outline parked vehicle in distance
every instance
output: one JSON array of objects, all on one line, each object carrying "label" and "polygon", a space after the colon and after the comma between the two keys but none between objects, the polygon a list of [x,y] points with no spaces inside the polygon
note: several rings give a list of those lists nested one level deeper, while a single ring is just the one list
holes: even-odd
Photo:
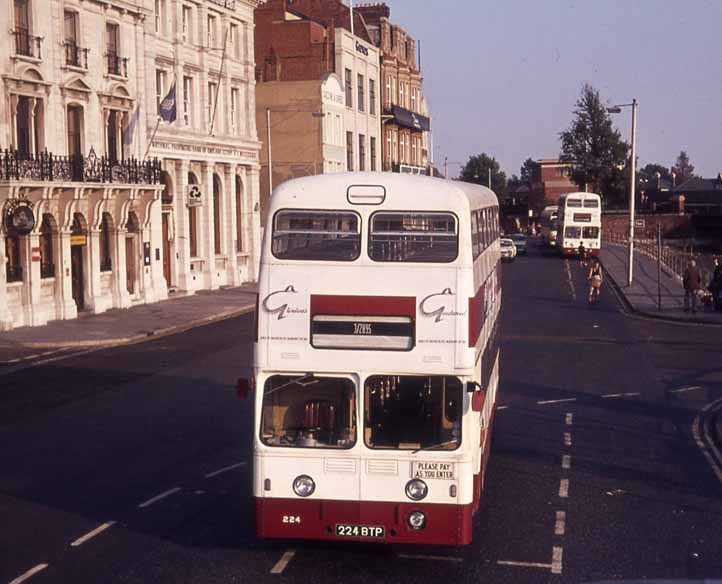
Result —
[{"label": "parked vehicle in distance", "polygon": [[515,260],[517,254],[517,250],[516,246],[512,240],[508,238],[500,238],[500,247],[501,257],[503,261],[508,261],[510,262]]},{"label": "parked vehicle in distance", "polygon": [[510,238],[513,242],[516,248],[518,255],[526,255],[527,251],[527,236],[521,233],[511,234]]},{"label": "parked vehicle in distance", "polygon": [[542,212],[539,219],[539,223],[541,227],[541,233],[542,237],[547,244],[553,247],[556,245],[557,234],[558,206],[546,206]]}]

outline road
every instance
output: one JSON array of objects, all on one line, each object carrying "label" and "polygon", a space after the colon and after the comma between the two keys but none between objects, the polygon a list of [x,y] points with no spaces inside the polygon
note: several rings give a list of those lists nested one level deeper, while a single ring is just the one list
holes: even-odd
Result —
[{"label": "road", "polygon": [[233,385],[249,347],[253,316],[247,316],[146,343],[83,354],[0,373],[0,584],[24,576],[32,583],[228,582],[488,582],[499,583],[586,582],[605,579],[722,577],[722,485],[693,439],[692,424],[701,407],[722,395],[722,344],[717,330],[653,322],[624,315],[607,287],[594,310],[585,305],[585,277],[582,269],[533,244],[528,255],[504,267],[504,307],[500,405],[486,493],[475,523],[474,544],[463,549],[386,547],[257,541],[254,536],[250,486],[251,403],[236,400]]}]

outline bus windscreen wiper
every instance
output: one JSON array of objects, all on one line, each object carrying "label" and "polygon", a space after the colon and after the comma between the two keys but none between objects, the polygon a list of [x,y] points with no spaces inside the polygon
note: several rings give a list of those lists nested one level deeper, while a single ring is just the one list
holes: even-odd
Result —
[{"label": "bus windscreen wiper", "polygon": [[412,451],[412,454],[415,454],[421,451],[437,448],[450,444],[456,444],[457,440],[455,438],[454,440],[450,440],[442,443],[434,444],[421,448]]}]

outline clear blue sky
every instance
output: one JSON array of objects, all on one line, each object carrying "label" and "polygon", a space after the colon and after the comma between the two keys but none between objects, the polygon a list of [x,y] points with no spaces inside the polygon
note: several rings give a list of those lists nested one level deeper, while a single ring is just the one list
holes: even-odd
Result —
[{"label": "clear blue sky", "polygon": [[[638,156],[641,165],[654,161],[670,167],[681,149],[687,150],[697,173],[709,178],[722,171],[722,0],[688,0],[682,3],[665,0],[386,0],[391,9],[391,20],[422,41],[423,88],[431,110],[437,166],[442,166],[444,156],[455,162],[465,162],[469,155],[484,151],[496,157],[508,176],[517,172],[524,159],[554,157],[559,153],[558,133],[569,126],[572,109],[584,82],[592,83],[609,103],[626,103],[638,98]],[[625,110],[614,119],[624,139],[630,142],[631,110]],[[456,176],[459,166],[449,166],[450,175]]]}]

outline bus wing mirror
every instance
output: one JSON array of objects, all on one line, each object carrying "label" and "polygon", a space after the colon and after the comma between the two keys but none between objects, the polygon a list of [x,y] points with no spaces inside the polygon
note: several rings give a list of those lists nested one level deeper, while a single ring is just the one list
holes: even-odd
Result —
[{"label": "bus wing mirror", "polygon": [[469,381],[466,385],[466,389],[468,393],[472,393],[478,390],[482,389],[480,384],[477,382],[473,381]]},{"label": "bus wing mirror", "polygon": [[237,394],[238,398],[244,400],[248,398],[249,394],[253,391],[252,382],[249,378],[239,378],[237,382],[237,388],[236,386]]},{"label": "bus wing mirror", "polygon": [[486,392],[480,389],[479,391],[475,391],[472,395],[471,400],[472,410],[475,412],[480,412],[484,409],[485,398]]}]

